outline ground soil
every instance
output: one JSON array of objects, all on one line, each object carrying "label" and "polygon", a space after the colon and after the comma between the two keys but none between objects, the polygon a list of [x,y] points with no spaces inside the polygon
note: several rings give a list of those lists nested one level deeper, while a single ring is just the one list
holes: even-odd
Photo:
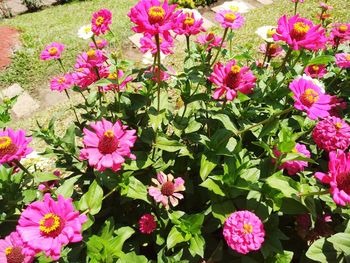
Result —
[{"label": "ground soil", "polygon": [[19,31],[14,28],[7,26],[0,26],[0,35],[3,36],[1,41],[0,42],[0,70],[2,70],[8,66],[10,65],[13,52],[20,44],[20,35]]}]

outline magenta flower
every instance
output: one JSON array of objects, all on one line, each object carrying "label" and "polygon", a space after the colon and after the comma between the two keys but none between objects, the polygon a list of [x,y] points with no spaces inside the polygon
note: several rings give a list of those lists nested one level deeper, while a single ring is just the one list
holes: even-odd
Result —
[{"label": "magenta flower", "polygon": [[88,68],[101,67],[107,59],[108,58],[104,55],[103,51],[99,50],[90,49],[90,50],[79,55],[78,54],[77,60],[75,66],[75,68]]},{"label": "magenta flower", "polygon": [[328,164],[329,170],[328,174],[320,172],[315,173],[315,177],[324,183],[330,185],[330,191],[336,204],[343,206],[345,206],[350,203],[350,153],[344,153],[341,149],[336,152],[334,151],[329,153],[329,157],[330,159]]},{"label": "magenta flower", "polygon": [[218,100],[221,96],[225,95],[226,100],[231,101],[238,96],[237,91],[238,91],[244,94],[248,94],[252,93],[254,87],[256,82],[256,78],[247,66],[241,67],[237,65],[235,60],[230,60],[225,66],[218,62],[214,67],[214,71],[208,79],[218,87],[214,92],[213,97],[214,99]]},{"label": "magenta flower", "polygon": [[273,39],[276,41],[283,41],[287,43],[291,48],[295,50],[299,50],[303,48],[310,50],[316,51],[324,48],[327,40],[325,34],[325,29],[318,25],[314,26],[312,22],[304,18],[299,17],[299,15],[294,16],[288,19],[286,15],[285,15],[280,18],[278,22],[278,26],[276,30],[276,34],[273,35]]},{"label": "magenta flower", "polygon": [[[147,78],[149,78],[156,82],[158,82],[158,68],[157,66],[153,69],[152,65],[149,69],[144,71],[146,79]],[[160,81],[168,81],[166,80],[170,79],[170,76],[166,71],[162,70],[160,72]]]},{"label": "magenta flower", "polygon": [[130,11],[128,14],[130,20],[137,25],[133,27],[132,30],[138,33],[146,33],[154,35],[166,32],[173,29],[177,26],[175,23],[178,15],[180,11],[174,12],[176,5],[169,5],[167,0],[165,0],[163,4],[157,0],[140,0]]},{"label": "magenta flower", "polygon": [[327,3],[321,2],[319,5],[321,6],[319,7],[325,11],[332,10],[333,8],[334,7],[326,4]]},{"label": "magenta flower", "polygon": [[304,3],[304,0],[290,0],[294,3]]},{"label": "magenta flower", "polygon": [[144,214],[139,220],[139,229],[141,233],[146,234],[151,234],[157,227],[157,223],[155,220],[154,216],[150,214]]},{"label": "magenta flower", "polygon": [[293,99],[295,100],[294,107],[299,110],[306,111],[309,118],[314,120],[318,118],[324,118],[330,115],[329,111],[331,108],[331,96],[323,93],[319,86],[315,85],[313,81],[301,78],[295,80],[288,86],[293,93]]},{"label": "magenta flower", "polygon": [[[147,33],[140,40],[141,47],[140,48],[141,52],[146,53],[149,51],[153,54],[156,54],[158,50],[157,51],[157,46],[155,36]],[[169,32],[164,32],[163,34],[159,34],[160,50],[164,55],[172,54],[173,52],[171,49],[174,45],[173,39],[170,34]]]},{"label": "magenta flower", "polygon": [[116,172],[116,171],[120,170],[122,165],[125,161],[124,156],[133,159],[137,159],[131,152],[130,148],[133,147],[137,137],[135,136],[136,130],[127,130],[127,126],[122,125],[121,121],[119,120],[114,124],[104,119],[100,121],[90,124],[91,130],[84,128],[83,131],[85,136],[83,140],[84,146],[80,153],[80,160],[88,160],[90,166],[92,166],[99,171],[103,171],[108,168]]},{"label": "magenta flower", "polygon": [[82,90],[86,88],[98,80],[98,77],[93,69],[82,67],[84,68],[76,68],[76,71],[72,73],[72,78],[74,82],[75,85],[79,86]]},{"label": "magenta flower", "polygon": [[24,244],[22,252],[26,255],[31,256],[35,256],[38,252],[43,252],[54,260],[58,260],[60,258],[60,254],[62,247],[70,243],[80,242],[82,239],[82,224],[87,221],[87,217],[74,210],[72,199],[65,199],[63,196],[59,195],[57,201],[54,201],[48,193],[44,195],[44,200],[31,203],[22,213],[18,222],[17,230]]},{"label": "magenta flower", "polygon": [[132,81],[134,79],[130,76],[126,76],[125,78],[125,73],[121,70],[117,70],[117,72],[111,73],[108,75],[108,79],[113,80],[117,82],[117,84],[111,84],[107,86],[103,87],[103,91],[115,90],[119,92],[124,91],[124,90],[128,83]]},{"label": "magenta flower", "polygon": [[326,66],[327,65],[310,65],[306,67],[304,72],[309,76],[313,78],[323,78],[323,76],[327,73]]},{"label": "magenta flower", "polygon": [[92,27],[91,29],[93,33],[97,36],[101,35],[110,30],[109,26],[112,22],[112,13],[107,9],[102,9],[97,12],[93,13],[91,23],[92,23]]},{"label": "magenta flower", "polygon": [[345,150],[349,147],[350,143],[350,126],[343,120],[337,117],[332,116],[321,121],[316,125],[312,133],[312,137],[315,142],[319,148],[325,150],[329,152],[339,150]]},{"label": "magenta flower", "polygon": [[267,54],[267,56],[271,58],[280,56],[285,53],[281,46],[273,43],[268,45],[267,43],[263,43],[265,44],[261,44],[259,48],[260,52],[264,54],[266,53],[267,46],[269,46]]},{"label": "magenta flower", "polygon": [[10,128],[8,128],[0,131],[0,164],[9,163],[15,161],[19,161],[30,153],[32,152],[32,148],[29,148],[28,145],[31,141],[31,137],[26,139],[25,131],[21,130],[15,131]]},{"label": "magenta flower", "polygon": [[209,34],[203,35],[198,36],[195,42],[205,47],[207,51],[211,50],[214,47],[219,47],[222,41],[222,38],[217,36],[212,32],[207,33]]},{"label": "magenta flower", "polygon": [[96,42],[96,46],[94,42],[91,42],[89,43],[89,47],[92,49],[101,49],[105,48],[108,44],[108,41],[104,39],[99,39],[95,41]]},{"label": "magenta flower", "polygon": [[335,47],[337,47],[340,46],[338,45],[350,40],[350,24],[348,23],[337,23],[331,25],[331,32],[328,41]]},{"label": "magenta flower", "polygon": [[173,175],[169,174],[167,175],[162,172],[157,174],[157,179],[152,178],[152,182],[156,185],[154,186],[149,186],[148,191],[149,195],[152,196],[157,203],[161,203],[166,209],[169,209],[169,201],[173,207],[177,206],[179,202],[178,199],[183,200],[184,196],[178,192],[185,191],[184,181],[180,176],[174,179]]},{"label": "magenta flower", "polygon": [[[279,169],[283,169],[287,170],[288,175],[295,175],[296,173],[304,171],[305,167],[309,166],[307,161],[295,160],[290,160],[292,161],[287,161],[283,163],[279,166]],[[295,147],[292,151],[292,153],[298,153],[304,156],[305,157],[310,158],[310,153],[307,149],[305,145],[297,143],[296,143]],[[274,153],[277,158],[282,155],[280,151],[279,151],[275,148]]]},{"label": "magenta flower", "polygon": [[253,213],[249,211],[246,210],[242,211],[237,211],[231,214],[226,220],[224,224],[223,233],[225,239],[230,248],[236,251],[241,254],[246,254],[251,251],[255,251],[260,249],[264,241],[265,233],[264,226],[259,218]]},{"label": "magenta flower", "polygon": [[17,232],[12,232],[12,233],[3,239],[0,239],[0,262],[5,263],[29,263],[33,262],[34,258],[33,256],[27,256],[22,253],[23,246],[23,242]]},{"label": "magenta flower", "polygon": [[60,92],[61,92],[72,87],[74,83],[71,74],[66,74],[63,76],[61,76],[53,78],[50,82],[50,88],[52,91],[56,90]]},{"label": "magenta flower", "polygon": [[45,47],[45,49],[41,52],[40,59],[43,60],[61,59],[61,54],[63,51],[65,47],[63,44],[54,42]]},{"label": "magenta flower", "polygon": [[337,66],[340,68],[345,68],[343,69],[350,68],[350,54],[348,53],[340,53],[335,55],[336,61]]},{"label": "magenta flower", "polygon": [[238,29],[243,26],[243,25],[245,21],[244,17],[242,16],[238,13],[231,10],[222,10],[217,13],[215,17],[215,20],[220,23],[223,28]]},{"label": "magenta flower", "polygon": [[200,19],[196,19],[195,14],[192,12],[183,12],[181,13],[180,13],[177,19],[177,22],[175,22],[178,26],[174,28],[174,32],[179,35],[183,35],[187,36],[196,35],[200,33],[201,31],[204,32],[205,30],[202,26],[204,22],[202,18]]}]

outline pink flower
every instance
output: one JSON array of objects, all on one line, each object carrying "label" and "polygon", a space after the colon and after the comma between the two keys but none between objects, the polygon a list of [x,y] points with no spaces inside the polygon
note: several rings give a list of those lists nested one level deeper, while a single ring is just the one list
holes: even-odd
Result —
[{"label": "pink flower", "polygon": [[295,100],[294,107],[299,110],[306,111],[309,118],[314,120],[318,118],[324,118],[329,116],[329,111],[331,108],[331,96],[323,93],[319,86],[315,85],[313,81],[301,78],[295,80],[288,86],[293,93],[293,99]]},{"label": "pink flower", "polygon": [[214,47],[219,47],[222,41],[222,38],[217,36],[212,32],[210,32],[206,35],[202,35],[198,36],[195,42],[205,47],[207,51],[211,50]]},{"label": "pink flower", "polygon": [[80,89],[84,89],[88,87],[90,85],[98,80],[98,76],[96,75],[95,71],[89,68],[85,68],[83,67],[81,68],[76,68],[76,70],[73,74],[72,72],[72,77],[75,84],[76,85],[80,87]]},{"label": "pink flower", "polygon": [[340,68],[345,68],[343,69],[350,68],[350,54],[348,53],[340,53],[335,55],[336,61],[337,66]]},{"label": "pink flower", "polygon": [[[149,78],[156,82],[158,82],[158,68],[157,66],[153,69],[152,65],[149,69],[144,71],[146,79],[147,78]],[[160,72],[160,80],[162,81],[166,81],[171,78],[170,77],[170,76],[166,71],[162,70]]]},{"label": "pink flower", "polygon": [[107,60],[107,58],[103,53],[103,51],[99,50],[90,49],[90,50],[79,55],[78,54],[77,60],[75,66],[75,68],[88,68],[101,67],[106,60]]},{"label": "pink flower", "polygon": [[323,78],[323,76],[327,73],[326,66],[327,65],[310,65],[305,68],[305,73],[309,76],[313,78]]},{"label": "pink flower", "polygon": [[50,82],[50,87],[52,91],[56,90],[60,92],[61,92],[64,90],[68,89],[74,84],[73,79],[71,75],[72,74],[66,74],[63,76],[61,76],[53,78]]},{"label": "pink flower", "polygon": [[167,0],[165,0],[163,4],[157,0],[141,0],[129,11],[128,15],[131,21],[137,25],[132,28],[132,30],[138,33],[147,33],[153,35],[166,32],[173,29],[177,26],[175,23],[178,15],[180,11],[174,12],[176,5],[169,5]]},{"label": "pink flower", "polygon": [[112,22],[112,13],[107,9],[102,9],[97,12],[93,13],[92,19],[91,24],[92,22],[92,27],[91,29],[93,33],[97,36],[98,36],[105,33],[105,32],[110,30],[109,26]]},{"label": "pink flower", "polygon": [[18,222],[17,230],[23,242],[24,246],[22,252],[26,255],[33,256],[40,252],[45,252],[46,256],[50,257],[54,260],[58,260],[60,258],[60,254],[62,247],[70,243],[80,242],[82,239],[82,224],[87,221],[87,217],[74,210],[72,199],[65,199],[63,196],[59,195],[57,201],[54,201],[48,193],[44,195],[44,200],[31,203],[22,213]]},{"label": "pink flower", "polygon": [[242,27],[245,21],[244,17],[243,17],[238,13],[231,10],[222,10],[217,13],[215,17],[215,20],[219,22],[223,28],[240,29],[238,28]]},{"label": "pink flower", "polygon": [[0,262],[5,263],[29,263],[33,262],[34,258],[33,256],[25,256],[22,252],[23,247],[23,243],[18,233],[16,232],[12,232],[12,233],[3,239],[0,239]]},{"label": "pink flower", "polygon": [[336,97],[338,96],[331,96],[331,110],[329,112],[331,116],[334,116],[339,117],[340,115],[341,110],[345,110],[347,107],[347,103],[341,98]]},{"label": "pink flower", "polygon": [[125,162],[124,156],[133,159],[137,159],[131,152],[130,148],[133,147],[137,137],[135,136],[136,130],[126,130],[127,126],[122,125],[121,121],[119,120],[114,124],[102,118],[102,121],[98,121],[89,125],[93,130],[90,130],[84,127],[83,132],[85,136],[83,140],[84,146],[80,153],[80,160],[89,160],[89,165],[94,167],[99,171],[103,171],[108,168],[113,170],[115,172],[121,169],[122,164]]},{"label": "pink flower", "polygon": [[225,66],[218,62],[214,67],[214,71],[208,79],[218,87],[213,94],[213,98],[217,100],[223,95],[225,95],[226,100],[231,101],[238,96],[237,91],[238,91],[244,94],[251,94],[255,85],[256,78],[247,66],[241,67],[237,65],[235,60],[230,60]]},{"label": "pink flower", "polygon": [[[294,175],[299,172],[304,171],[304,168],[308,166],[308,162],[307,161],[295,160],[290,160],[292,161],[287,161],[281,164],[279,168],[280,169],[286,169],[289,176],[290,175]],[[307,149],[305,145],[297,143],[292,151],[292,153],[298,153],[303,156],[305,157],[310,158],[310,153]],[[276,149],[278,148],[274,148],[274,153],[277,158],[281,156],[281,152]]]},{"label": "pink flower", "polygon": [[330,191],[336,204],[343,206],[345,206],[350,203],[350,153],[346,154],[341,149],[336,152],[330,152],[329,155],[330,160],[328,164],[329,170],[328,174],[320,172],[315,173],[315,177],[324,183],[330,185]]},{"label": "pink flower", "polygon": [[11,128],[9,128],[0,131],[0,164],[9,163],[13,161],[19,161],[30,153],[32,152],[32,148],[29,148],[28,145],[31,141],[31,137],[26,139],[25,131],[21,129],[17,131],[12,130]]},{"label": "pink flower", "polygon": [[334,7],[326,4],[327,3],[322,2],[319,4],[321,6],[319,7],[325,11],[334,9],[332,8]]},{"label": "pink flower", "polygon": [[[276,57],[280,56],[285,53],[281,46],[276,44],[271,44],[269,45],[268,54],[267,52],[268,57],[273,58],[271,57]],[[260,52],[262,52],[264,55],[266,52],[266,51],[268,44],[264,43],[265,44],[261,44],[259,48]]]},{"label": "pink flower", "polygon": [[61,54],[65,48],[63,44],[54,42],[45,47],[45,49],[41,52],[40,59],[43,60],[59,59],[61,58]]},{"label": "pink flower", "polygon": [[154,216],[150,214],[144,214],[139,220],[139,229],[141,233],[146,234],[151,234],[157,227],[157,223],[155,220]]},{"label": "pink flower", "polygon": [[294,3],[304,3],[304,0],[290,0]]},{"label": "pink flower", "polygon": [[331,25],[331,32],[328,41],[335,47],[339,46],[339,44],[343,43],[350,40],[350,24],[348,23],[337,23]]},{"label": "pink flower", "polygon": [[231,214],[226,220],[224,224],[223,233],[225,239],[230,248],[236,251],[241,254],[246,254],[251,251],[255,251],[260,249],[264,241],[265,233],[264,226],[259,218],[253,213],[249,211],[246,210],[242,211],[237,211]]},{"label": "pink flower", "polygon": [[93,49],[102,49],[108,45],[108,41],[104,39],[100,39],[96,40],[96,46],[94,42],[91,42],[89,45],[90,48]]},{"label": "pink flower", "polygon": [[312,133],[312,137],[315,142],[319,148],[328,151],[345,150],[349,147],[350,143],[350,126],[343,120],[337,117],[332,116],[321,121],[316,125]]},{"label": "pink flower", "polygon": [[195,35],[199,34],[202,30],[204,33],[205,29],[202,27],[203,23],[203,19],[196,19],[195,14],[192,12],[183,12],[179,14],[179,15],[176,23],[178,26],[174,28],[174,32],[179,35],[184,35],[188,36]]},{"label": "pink flower", "polygon": [[167,175],[162,172],[157,174],[157,179],[152,178],[152,182],[156,185],[154,186],[149,186],[148,191],[149,195],[152,196],[157,203],[161,203],[166,209],[169,209],[169,201],[173,207],[178,206],[178,199],[182,199],[185,197],[178,192],[185,191],[184,180],[180,177],[174,179],[173,175],[169,174]]},{"label": "pink flower", "polygon": [[279,19],[278,23],[278,27],[276,30],[276,34],[273,35],[273,39],[276,41],[283,41],[287,43],[290,47],[296,50],[303,48],[310,50],[316,51],[324,48],[327,40],[325,34],[325,29],[320,27],[321,25],[314,26],[312,22],[304,18],[300,18],[298,14],[288,19],[286,14]]},{"label": "pink flower", "polygon": [[[155,36],[147,33],[140,39],[141,49],[140,47],[141,52],[146,53],[149,51],[153,54],[157,54],[157,46]],[[174,44],[173,40],[169,32],[164,32],[164,34],[159,34],[160,49],[162,53],[166,55],[171,54],[174,52],[170,49],[174,46]]]},{"label": "pink flower", "polygon": [[116,84],[111,84],[107,86],[103,87],[103,91],[115,90],[119,92],[124,90],[126,86],[129,82],[133,80],[134,79],[130,76],[125,77],[125,73],[121,70],[117,70],[117,72],[111,73],[109,74],[107,78],[116,82]]}]

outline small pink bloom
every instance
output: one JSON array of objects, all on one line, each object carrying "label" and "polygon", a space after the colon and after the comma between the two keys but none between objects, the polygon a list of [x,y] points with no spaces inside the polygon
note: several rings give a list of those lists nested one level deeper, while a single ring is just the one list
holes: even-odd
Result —
[{"label": "small pink bloom", "polygon": [[141,233],[146,234],[151,234],[157,227],[157,223],[155,220],[154,216],[150,214],[144,214],[139,220],[139,229]]},{"label": "small pink bloom", "polygon": [[92,42],[89,44],[89,46],[92,50],[93,49],[101,49],[105,48],[108,44],[108,41],[104,39],[99,39],[95,41],[96,42],[96,46],[94,42]]},{"label": "small pink bloom", "polygon": [[321,121],[316,125],[312,133],[312,137],[315,142],[319,148],[328,151],[345,150],[349,147],[350,143],[350,126],[343,120],[337,117],[332,116]]},{"label": "small pink bloom", "polygon": [[0,262],[5,263],[29,263],[33,262],[34,258],[34,256],[25,256],[22,252],[23,247],[23,243],[18,233],[16,232],[12,232],[12,233],[3,239],[0,239]]},{"label": "small pink bloom", "polygon": [[204,21],[203,21],[202,17],[201,19],[196,19],[195,14],[191,12],[183,12],[181,13],[180,13],[177,19],[176,24],[178,25],[175,29],[174,27],[174,32],[179,35],[184,35],[188,36],[195,35],[199,34],[202,30],[204,33],[205,29],[202,26]]},{"label": "small pink bloom", "polygon": [[92,22],[92,27],[91,29],[93,33],[97,36],[101,35],[110,30],[109,26],[112,22],[112,13],[107,9],[102,9],[97,12],[93,13],[92,19],[91,24]]},{"label": "small pink bloom", "polygon": [[90,166],[92,166],[99,171],[103,171],[109,168],[115,172],[121,169],[122,165],[125,161],[124,157],[134,159],[136,158],[131,152],[130,148],[133,147],[137,137],[135,136],[136,130],[127,130],[127,126],[123,125],[119,119],[115,124],[114,124],[104,119],[101,120],[89,125],[92,130],[85,128],[83,129],[84,137],[83,141],[84,145],[84,149],[81,150],[80,155],[80,160],[88,160]]},{"label": "small pink bloom", "polygon": [[218,87],[214,92],[213,98],[217,100],[224,95],[227,101],[231,101],[238,96],[237,91],[238,91],[244,94],[248,94],[252,93],[256,82],[256,78],[247,66],[241,67],[237,65],[235,60],[230,60],[225,66],[218,62],[214,67],[214,71],[208,79]]},{"label": "small pink bloom", "polygon": [[338,47],[340,43],[341,44],[344,43],[350,40],[350,24],[348,23],[338,23],[334,24],[331,24],[331,32],[328,40],[334,47]]},{"label": "small pink bloom", "polygon": [[290,0],[294,3],[304,3],[304,0]]},{"label": "small pink bloom", "polygon": [[233,213],[226,219],[223,230],[223,234],[226,241],[230,248],[236,251],[241,254],[246,254],[251,251],[255,251],[260,249],[264,241],[265,233],[264,226],[261,220],[253,213],[249,211],[246,210],[242,211],[237,211]]},{"label": "small pink bloom", "polygon": [[273,35],[273,39],[276,41],[283,41],[287,43],[291,48],[295,50],[299,50],[303,48],[310,50],[316,51],[324,48],[327,40],[325,34],[325,29],[320,26],[322,25],[314,25],[311,21],[304,18],[299,17],[299,15],[296,15],[288,19],[286,15],[285,15],[280,18],[278,22],[278,26],[276,30],[276,34]]},{"label": "small pink bloom", "polygon": [[320,8],[324,10],[325,11],[334,9],[332,8],[334,7],[326,4],[327,3],[322,2],[320,4]]},{"label": "small pink bloom", "polygon": [[174,207],[178,205],[179,201],[185,197],[181,194],[179,192],[185,191],[184,181],[180,176],[174,179],[173,175],[169,174],[167,175],[162,172],[157,174],[157,179],[152,178],[152,182],[156,185],[154,186],[149,186],[148,191],[149,195],[152,196],[157,203],[161,203],[166,209],[169,209],[169,203]]},{"label": "small pink bloom", "polygon": [[295,100],[294,107],[299,110],[306,111],[309,118],[314,120],[318,118],[324,118],[330,115],[329,111],[331,108],[331,96],[323,93],[319,86],[315,85],[312,80],[307,80],[303,78],[299,78],[294,80],[289,86],[290,89],[293,93],[293,99]]},{"label": "small pink bloom", "polygon": [[107,58],[104,54],[103,51],[99,50],[90,49],[90,50],[79,55],[78,54],[77,60],[75,66],[75,68],[89,68],[100,67],[106,62]]},{"label": "small pink bloom", "polygon": [[71,74],[66,74],[63,76],[61,76],[53,78],[50,82],[50,87],[52,91],[56,90],[60,92],[61,92],[72,87],[74,83]]},{"label": "small pink bloom", "polygon": [[305,214],[298,215],[296,218],[296,222],[298,226],[302,228],[302,229],[306,231],[309,230],[312,225],[311,219],[309,214],[305,213]]},{"label": "small pink bloom", "polygon": [[338,96],[331,96],[331,110],[329,112],[331,116],[339,117],[342,110],[345,110],[347,107],[347,103],[341,98],[336,97]]},{"label": "small pink bloom", "polygon": [[57,178],[59,180],[53,180],[45,182],[43,182],[38,186],[38,190],[43,192],[47,192],[49,191],[59,183],[60,175],[61,177],[61,172],[59,170],[55,170],[53,173]]},{"label": "small pink bloom", "polygon": [[334,151],[329,153],[329,157],[330,159],[328,164],[329,170],[328,174],[320,172],[315,173],[315,177],[324,183],[330,185],[330,191],[336,204],[343,206],[345,206],[350,203],[350,153],[346,154],[341,150],[336,151],[338,152]]},{"label": "small pink bloom", "polygon": [[242,27],[245,21],[244,17],[240,15],[240,14],[231,10],[222,10],[217,13],[215,17],[215,20],[219,22],[223,28],[240,29],[238,28]]},{"label": "small pink bloom", "polygon": [[[157,46],[155,36],[146,33],[140,40],[141,48],[140,47],[141,52],[146,53],[149,51],[153,54],[157,54]],[[174,45],[173,39],[170,34],[169,32],[164,32],[164,34],[159,34],[160,49],[162,53],[166,55],[174,53],[171,49]]]},{"label": "small pink bloom", "polygon": [[[285,53],[281,46],[273,43],[269,45],[269,48],[267,53],[268,57],[277,57],[283,55]],[[264,43],[265,44],[261,44],[259,48],[260,52],[264,54],[266,53],[266,51],[268,44]]]},{"label": "small pink bloom", "polygon": [[43,60],[59,59],[61,58],[61,54],[65,48],[63,44],[54,42],[50,44],[41,52],[40,59]]},{"label": "small pink bloom", "polygon": [[350,53],[340,53],[335,55],[336,61],[337,66],[340,68],[345,68],[343,69],[350,68]]},{"label": "small pink bloom", "polygon": [[114,84],[111,84],[107,86],[103,87],[103,91],[115,90],[119,92],[124,91],[124,90],[128,83],[132,81],[134,79],[130,76],[126,76],[125,78],[125,73],[121,70],[117,70],[117,72],[111,73],[109,74],[107,78],[116,82],[118,83]]},{"label": "small pink bloom", "polygon": [[[152,66],[150,68],[144,72],[146,78],[151,78],[153,81],[158,82],[158,69],[157,65],[154,69]],[[162,70],[160,72],[160,81],[166,81],[171,78],[170,77],[170,76],[166,71]]]},{"label": "small pink bloom", "polygon": [[19,161],[30,153],[32,152],[32,148],[29,148],[28,145],[31,141],[31,137],[27,138],[24,130],[15,131],[10,128],[0,131],[0,164],[9,163],[15,161]]},{"label": "small pink bloom", "polygon": [[207,51],[211,50],[214,47],[219,47],[222,41],[222,37],[214,36],[216,35],[212,32],[207,33],[209,34],[203,35],[198,36],[195,42],[205,47]]},{"label": "small pink bloom", "polygon": [[82,230],[82,224],[87,221],[87,217],[74,209],[72,199],[65,199],[63,196],[59,195],[57,201],[54,201],[48,193],[44,195],[44,200],[31,203],[22,213],[18,222],[17,231],[23,242],[23,253],[28,256],[34,256],[38,253],[43,252],[54,260],[59,260],[62,247],[70,243],[80,242],[83,238],[81,234]]},{"label": "small pink bloom", "polygon": [[310,65],[305,68],[305,73],[309,76],[313,78],[323,78],[323,76],[327,73],[326,66],[327,65]]}]

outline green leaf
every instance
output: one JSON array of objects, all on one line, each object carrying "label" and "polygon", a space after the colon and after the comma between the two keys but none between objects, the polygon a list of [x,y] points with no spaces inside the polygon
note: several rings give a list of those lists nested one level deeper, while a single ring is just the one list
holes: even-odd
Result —
[{"label": "green leaf", "polygon": [[189,251],[194,258],[197,255],[201,256],[202,258],[204,255],[205,241],[203,237],[200,235],[194,235],[190,240],[190,242]]},{"label": "green leaf", "polygon": [[147,187],[140,181],[133,176],[132,175],[129,179],[129,182],[127,190],[127,197],[134,199],[137,199],[142,200],[150,204],[150,202],[147,197],[148,195]]},{"label": "green leaf", "polygon": [[239,102],[244,102],[250,100],[250,97],[238,91],[237,95],[238,93],[238,99],[241,101]]},{"label": "green leaf", "polygon": [[54,180],[58,180],[59,178],[51,173],[46,173],[36,172],[34,175],[34,180],[36,184],[43,182],[54,181]]},{"label": "green leaf", "polygon": [[166,243],[167,243],[167,248],[169,249],[173,248],[176,244],[181,243],[185,241],[185,239],[182,234],[183,233],[179,232],[176,226],[173,226],[168,235]]},{"label": "green leaf", "polygon": [[130,252],[122,256],[117,262],[118,263],[147,263],[148,261],[146,257],[142,255],[138,255],[134,252]]},{"label": "green leaf", "polygon": [[297,196],[299,192],[297,188],[297,182],[290,178],[282,175],[281,172],[277,172],[271,176],[266,179],[266,184],[270,186],[270,187],[278,190],[283,193],[284,197],[295,197]]},{"label": "green leaf", "polygon": [[118,229],[115,231],[114,232],[117,236],[117,237],[113,239],[112,246],[113,247],[115,251],[122,251],[122,248],[126,240],[130,238],[135,232],[131,227],[125,226],[127,227],[122,227]]},{"label": "green leaf", "polygon": [[311,245],[306,253],[306,256],[310,259],[320,262],[339,262],[342,257],[342,252],[335,249],[333,245],[324,238],[322,238],[317,240]]},{"label": "green leaf", "polygon": [[54,192],[58,195],[61,195],[66,198],[70,198],[72,196],[74,189],[74,185],[82,175],[78,175],[64,181],[64,183]]},{"label": "green leaf", "polygon": [[82,212],[88,209],[90,214],[93,215],[97,214],[100,210],[102,205],[103,191],[103,190],[98,184],[95,179],[94,182],[90,185],[89,189],[81,198],[79,202],[79,208]]},{"label": "green leaf", "polygon": [[180,156],[191,156],[186,146],[178,141],[176,140],[170,140],[164,137],[160,136],[158,136],[156,140],[156,147],[162,150],[169,152],[175,152],[180,151]]},{"label": "green leaf", "polygon": [[291,251],[283,251],[283,253],[279,253],[275,254],[272,258],[268,258],[267,263],[288,263],[292,262],[293,256],[294,253]]},{"label": "green leaf", "polygon": [[226,220],[229,215],[235,211],[235,207],[234,203],[230,200],[226,200],[221,202],[213,203],[211,208],[213,217],[214,217],[220,220],[222,224]]},{"label": "green leaf", "polygon": [[203,181],[204,181],[213,169],[217,166],[218,158],[218,157],[212,154],[202,154],[200,168],[200,176]]},{"label": "green leaf", "polygon": [[350,234],[348,233],[338,233],[334,235],[327,239],[327,241],[331,242],[336,249],[340,251],[343,251],[346,256],[349,256],[350,254]]},{"label": "green leaf", "polygon": [[212,116],[212,118],[220,121],[226,129],[234,133],[235,135],[237,132],[237,130],[230,118],[225,114],[216,114]]},{"label": "green leaf", "polygon": [[211,191],[216,194],[221,196],[225,196],[225,193],[223,192],[218,184],[216,184],[216,182],[210,178],[207,179],[199,185],[201,186],[208,189],[210,191]]},{"label": "green leaf", "polygon": [[325,64],[325,65],[329,63],[329,62],[333,62],[335,61],[335,57],[330,55],[323,55],[319,56],[308,61],[307,66],[310,65],[316,65]]}]

